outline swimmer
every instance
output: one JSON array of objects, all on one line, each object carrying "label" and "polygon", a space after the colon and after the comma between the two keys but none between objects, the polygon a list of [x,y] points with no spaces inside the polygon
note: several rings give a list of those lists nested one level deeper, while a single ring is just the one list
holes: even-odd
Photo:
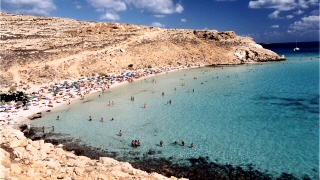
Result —
[{"label": "swimmer", "polygon": [[137,140],[137,144],[135,145],[140,146],[141,145],[140,142],[140,140]]},{"label": "swimmer", "polygon": [[60,118],[61,117],[57,116],[57,120],[60,120]]},{"label": "swimmer", "polygon": [[177,141],[173,142],[177,145],[180,143]]},{"label": "swimmer", "polygon": [[170,105],[172,102],[171,98],[169,101]]},{"label": "swimmer", "polygon": [[115,119],[113,118],[110,120],[113,121]]},{"label": "swimmer", "polygon": [[162,92],[162,96],[164,96],[164,92]]},{"label": "swimmer", "polygon": [[163,141],[160,141],[160,146],[161,146],[165,143]]},{"label": "swimmer", "polygon": [[195,147],[194,146],[194,143],[191,143],[191,148]]},{"label": "swimmer", "polygon": [[119,135],[122,136],[122,131],[120,129]]},{"label": "swimmer", "polygon": [[89,116],[89,120],[92,121],[92,116]]},{"label": "swimmer", "polygon": [[183,139],[182,141],[182,145],[184,146],[185,145],[185,141]]},{"label": "swimmer", "polygon": [[133,147],[135,147],[135,142],[136,141],[132,140],[131,145]]}]

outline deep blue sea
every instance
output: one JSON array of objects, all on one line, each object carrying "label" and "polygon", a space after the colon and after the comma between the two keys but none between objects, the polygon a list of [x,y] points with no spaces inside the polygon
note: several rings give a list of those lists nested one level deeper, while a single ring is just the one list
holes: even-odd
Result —
[{"label": "deep blue sea", "polygon": [[[118,153],[119,158],[125,157],[131,159],[137,156],[142,158],[151,149],[162,153],[156,153],[151,157],[172,157],[183,164],[186,159],[193,157],[207,156],[214,162],[244,167],[249,164],[259,171],[271,173],[276,177],[285,172],[300,177],[307,175],[313,179],[319,179],[319,42],[298,43],[299,51],[293,51],[296,43],[264,44],[263,46],[274,51],[280,55],[285,55],[287,61],[260,63],[227,67],[209,67],[181,70],[142,79],[130,84],[125,84],[111,89],[104,93],[97,93],[89,96],[83,101],[66,106],[45,115],[42,119],[31,121],[31,126],[46,127],[55,126],[55,132],[68,133],[72,137],[79,138],[86,144]],[[141,140],[141,148],[131,148],[131,140]],[[182,139],[186,142],[186,146],[176,145],[172,142],[177,141],[181,144]],[[123,130],[123,136],[118,136],[119,130]],[[160,140],[164,141],[164,146],[159,146]],[[109,106],[109,101],[114,101],[114,105]],[[88,121],[89,116],[93,117],[93,121]],[[195,144],[195,148],[190,148],[191,143]],[[55,120],[59,114],[61,121]],[[130,97],[134,96],[135,100],[131,101]],[[104,122],[100,121],[101,117],[105,118]],[[138,155],[131,152],[142,152]],[[169,100],[173,100],[171,104],[167,104]],[[142,107],[146,102],[146,108]]]}]

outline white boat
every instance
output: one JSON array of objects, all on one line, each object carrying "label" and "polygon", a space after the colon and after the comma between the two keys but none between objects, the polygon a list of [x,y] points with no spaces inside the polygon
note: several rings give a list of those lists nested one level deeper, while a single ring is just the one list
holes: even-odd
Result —
[{"label": "white boat", "polygon": [[296,51],[300,50],[297,46],[297,41],[296,43],[296,47],[292,50]]}]

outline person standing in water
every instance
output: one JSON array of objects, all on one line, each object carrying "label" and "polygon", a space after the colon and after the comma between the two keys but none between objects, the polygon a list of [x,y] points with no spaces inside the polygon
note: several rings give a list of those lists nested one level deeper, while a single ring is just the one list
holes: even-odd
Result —
[{"label": "person standing in water", "polygon": [[185,141],[183,139],[182,141],[182,145],[184,146],[185,145]]},{"label": "person standing in water", "polygon": [[122,136],[122,130],[120,130],[119,135]]}]

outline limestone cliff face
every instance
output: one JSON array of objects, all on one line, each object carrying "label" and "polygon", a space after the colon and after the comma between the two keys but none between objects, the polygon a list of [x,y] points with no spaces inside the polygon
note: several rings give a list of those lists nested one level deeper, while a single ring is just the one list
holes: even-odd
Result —
[{"label": "limestone cliff face", "polygon": [[263,48],[255,43],[252,38],[238,36],[233,32],[220,32],[213,30],[196,30],[166,29],[144,26],[124,24],[80,21],[69,19],[49,17],[41,17],[1,13],[0,25],[1,37],[0,43],[1,45],[1,67],[2,81],[5,79],[11,79],[15,81],[42,83],[58,78],[65,79],[109,73],[118,73],[130,69],[137,69],[150,67],[154,68],[166,66],[175,66],[195,64],[209,65],[216,64],[238,64],[252,62],[279,60],[283,60],[277,54],[269,50]]}]

